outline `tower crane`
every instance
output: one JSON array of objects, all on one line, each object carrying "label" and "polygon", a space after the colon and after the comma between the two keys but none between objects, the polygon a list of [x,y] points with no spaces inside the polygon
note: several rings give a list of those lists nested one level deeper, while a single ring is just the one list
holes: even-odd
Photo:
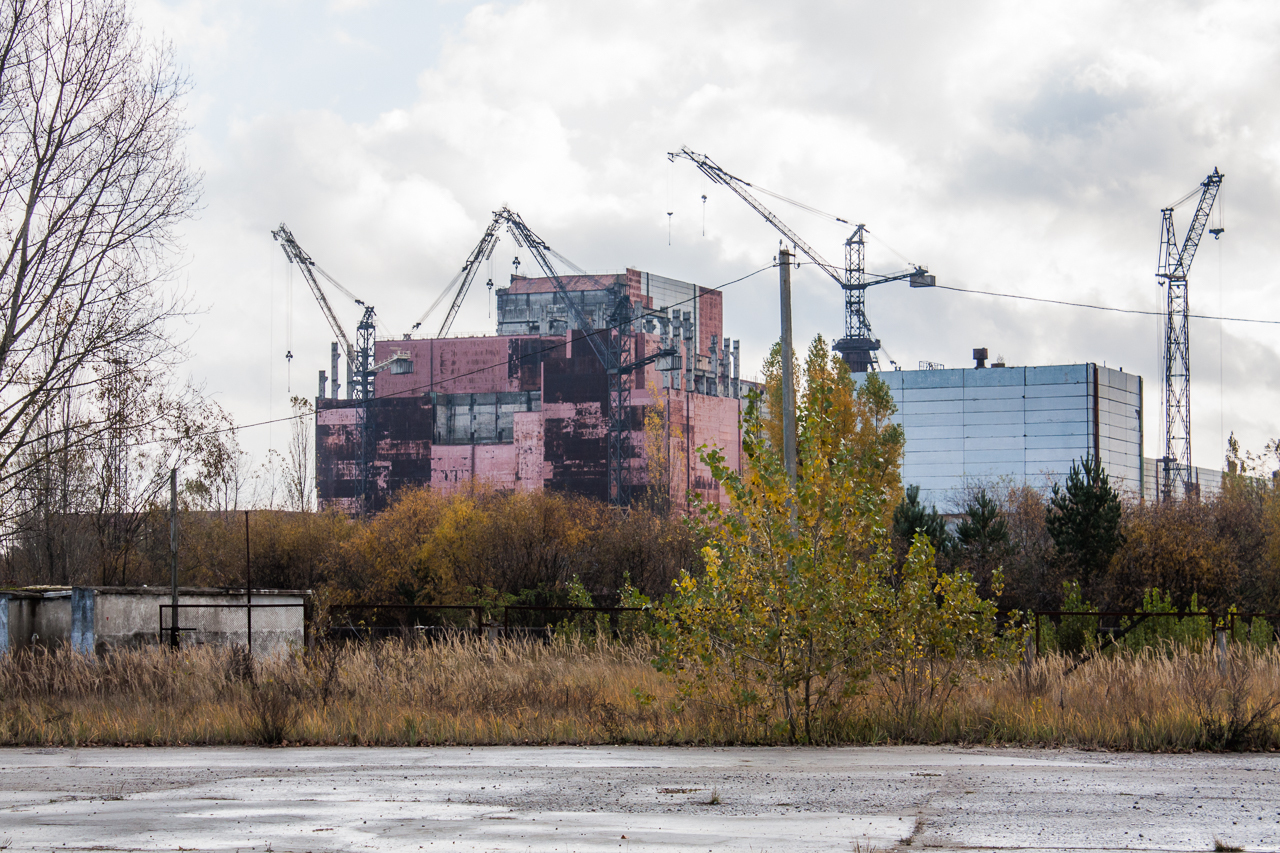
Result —
[{"label": "tower crane", "polygon": [[[331,328],[341,343],[342,351],[346,358],[348,399],[361,400],[361,455],[358,499],[363,514],[371,511],[371,473],[374,451],[374,414],[371,404],[374,393],[374,376],[403,356],[399,354],[380,365],[374,365],[375,309],[357,297],[316,264],[297,242],[285,224],[281,223],[278,229],[271,232],[274,239],[279,242],[289,262],[298,264]],[[356,327],[356,346],[352,346],[320,284],[317,274],[363,309],[362,316]],[[337,383],[335,354],[333,382]]]},{"label": "tower crane", "polygon": [[460,270],[412,327],[413,331],[418,329],[450,293],[455,294],[453,300],[437,332],[435,337],[442,338],[446,336],[482,263],[490,258],[498,242],[503,219],[495,213],[494,217],[480,240]]},{"label": "tower crane", "polygon": [[[290,263],[297,263],[328,322],[341,344],[341,349],[347,361],[347,385],[348,399],[364,399],[373,395],[371,363],[373,356],[373,339],[375,328],[375,309],[357,297],[316,264],[310,256],[297,242],[285,224],[281,223],[278,229],[271,232],[274,239],[279,243]],[[354,347],[346,334],[320,284],[317,274],[363,309],[362,317],[357,326],[358,347]]]},{"label": "tower crane", "polygon": [[[854,232],[845,242],[845,268],[840,269],[825,260],[751,193],[751,189],[774,195],[724,170],[707,156],[683,147],[678,151],[667,154],[670,161],[681,158],[691,161],[709,179],[730,189],[845,290],[845,335],[832,346],[855,373],[879,370],[878,352],[882,343],[874,337],[865,309],[865,294],[868,287],[893,281],[908,280],[910,287],[930,287],[936,284],[935,276],[929,274],[926,267],[915,265],[911,269],[888,275],[868,274],[865,269],[865,237],[868,231],[864,224],[856,225]],[[827,215],[805,205],[799,206],[847,225],[847,220]]]},{"label": "tower crane", "polygon": [[[1194,190],[1172,205],[1162,209],[1161,245],[1156,276],[1159,284],[1166,288],[1166,309],[1164,342],[1165,454],[1161,460],[1164,478],[1160,498],[1166,502],[1173,500],[1175,483],[1180,486],[1184,497],[1193,496],[1197,487],[1192,466],[1189,339],[1187,278],[1199,244],[1205,230],[1224,175],[1215,167],[1212,173]],[[1177,242],[1173,218],[1174,209],[1194,197],[1198,192],[1200,196],[1195,213],[1180,248]],[[1209,228],[1216,240],[1223,232],[1223,228]]]}]

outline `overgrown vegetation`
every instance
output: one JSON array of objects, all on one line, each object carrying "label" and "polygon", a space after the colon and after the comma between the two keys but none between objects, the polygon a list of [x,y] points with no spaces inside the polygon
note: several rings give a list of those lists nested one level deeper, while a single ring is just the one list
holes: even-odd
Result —
[{"label": "overgrown vegetation", "polygon": [[[703,451],[728,503],[698,506],[690,519],[675,518],[655,495],[626,513],[570,494],[404,490],[387,510],[367,520],[316,512],[256,512],[249,520],[248,556],[257,585],[316,589],[322,606],[356,603],[475,606],[486,623],[504,606],[644,608],[613,616],[564,609],[523,641],[480,632],[412,634],[364,644],[321,643],[316,649],[254,664],[244,654],[211,649],[126,651],[97,660],[25,651],[0,662],[0,741],[12,743],[589,743],[773,743],[1020,742],[1140,749],[1270,749],[1279,746],[1280,663],[1270,620],[1232,618],[1236,611],[1280,609],[1280,502],[1274,481],[1254,476],[1262,462],[1252,456],[1239,461],[1220,495],[1168,506],[1126,502],[1092,459],[1081,460],[1049,497],[1028,485],[974,484],[952,525],[899,480],[902,439],[889,389],[874,375],[859,387],[819,337],[803,366],[797,408],[799,470],[793,480],[780,459],[778,355],[766,363],[764,410],[752,403],[743,420],[745,464],[734,471],[714,448]],[[245,517],[225,509],[199,512],[198,489],[188,489],[180,527],[183,583],[237,587],[245,574]],[[167,574],[163,512],[155,507],[144,518],[125,575],[146,582]],[[1087,614],[1040,621],[1040,659],[1018,663],[1030,627],[1021,609],[1140,611],[1114,625]],[[8,552],[7,579],[38,580],[43,563],[20,548]],[[645,444],[667,442],[659,419],[650,419]],[[1229,650],[1218,649],[1215,627],[1233,626]],[[463,609],[453,625],[467,625],[474,615]]]},{"label": "overgrown vegetation", "polygon": [[[459,636],[447,641],[388,640],[371,644],[334,645],[259,662],[250,681],[226,649],[204,647],[175,652],[162,647],[124,651],[99,658],[25,651],[0,660],[0,743],[15,745],[331,744],[350,745],[513,744],[765,744],[787,739],[722,702],[685,696],[649,663],[657,649],[645,639],[621,643],[603,638],[492,642]],[[1032,744],[1153,751],[1218,750],[1271,750],[1279,748],[1280,650],[1233,646],[1225,666],[1209,648],[1130,652],[1092,660],[1068,675],[1073,659],[1052,653],[1025,670],[1019,664],[985,663],[953,690],[935,714],[903,715],[899,689],[876,679],[824,720],[821,742],[859,744],[913,743]]]},{"label": "overgrown vegetation", "polygon": [[[402,490],[390,508],[367,521],[333,512],[253,511],[248,522],[250,558],[255,587],[314,589],[324,603],[456,604],[503,597],[526,604],[567,604],[570,579],[578,577],[599,605],[616,605],[628,577],[631,586],[654,598],[665,594],[680,571],[698,564],[698,538],[681,520],[641,508],[622,513],[595,500],[557,493],[502,493],[478,488],[475,492],[445,496],[427,489]],[[230,511],[188,511],[180,513],[180,578],[183,585],[236,587],[244,584],[246,514]],[[168,583],[168,521],[162,508],[151,509],[130,559],[128,577],[132,583]],[[59,582],[40,571],[40,557],[12,547],[0,567],[0,585]],[[98,582],[91,576],[70,580],[90,584]]]},{"label": "overgrown vegetation", "polygon": [[895,546],[903,548],[906,534],[917,528],[940,542],[938,562],[944,571],[966,571],[979,579],[984,596],[993,594],[985,580],[995,566],[1002,567],[1005,584],[997,600],[1002,610],[1073,610],[1088,602],[1088,609],[1127,611],[1143,609],[1154,589],[1177,611],[1200,610],[1280,613],[1280,488],[1273,473],[1280,465],[1280,442],[1270,441],[1263,457],[1241,452],[1233,439],[1221,490],[1196,499],[1165,504],[1118,492],[1093,459],[1078,460],[1063,484],[1046,494],[1028,484],[994,481],[973,483],[966,494],[956,496],[953,506],[959,516],[954,537],[946,533],[934,508],[923,506],[910,492],[895,511]]},{"label": "overgrown vegetation", "polygon": [[[851,706],[873,675],[907,725],[938,714],[954,690],[966,684],[977,664],[1009,657],[1018,642],[1019,630],[1009,625],[1000,637],[995,606],[979,597],[974,579],[961,571],[940,577],[928,533],[918,530],[902,561],[895,560],[887,525],[897,484],[903,433],[891,420],[895,408],[887,386],[873,374],[857,389],[843,361],[830,355],[820,336],[810,349],[797,402],[797,472],[793,480],[784,465],[774,422],[752,404],[744,415],[745,472],[738,474],[713,450],[703,456],[729,498],[729,506],[705,505],[695,523],[706,544],[703,573],[683,572],[662,610],[662,668],[677,678],[683,696],[720,707],[742,726],[754,726],[780,740],[811,743],[838,740]],[[777,353],[766,366],[767,394],[778,388]]]}]

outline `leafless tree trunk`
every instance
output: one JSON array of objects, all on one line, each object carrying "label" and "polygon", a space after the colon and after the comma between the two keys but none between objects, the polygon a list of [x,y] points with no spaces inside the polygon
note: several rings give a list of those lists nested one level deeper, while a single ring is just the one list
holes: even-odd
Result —
[{"label": "leafless tree trunk", "polygon": [[313,508],[314,486],[312,440],[314,433],[313,404],[304,397],[294,396],[291,400],[294,418],[291,424],[287,478],[289,508],[296,511],[309,511]]},{"label": "leafless tree trunk", "polygon": [[43,416],[69,394],[81,400],[74,422],[65,424],[60,449],[69,454],[111,435],[118,406],[103,391],[117,384],[150,385],[183,354],[170,338],[169,320],[182,310],[181,300],[165,288],[174,261],[175,227],[190,215],[197,201],[199,177],[186,162],[180,100],[186,88],[167,48],[145,44],[131,22],[125,0],[0,0],[0,493],[0,519],[12,519],[16,495],[33,470],[51,462],[41,451]]}]

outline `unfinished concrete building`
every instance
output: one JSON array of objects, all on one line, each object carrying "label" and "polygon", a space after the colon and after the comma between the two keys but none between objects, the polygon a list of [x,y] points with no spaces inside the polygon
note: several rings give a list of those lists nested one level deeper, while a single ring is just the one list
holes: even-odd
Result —
[{"label": "unfinished concrete building", "polygon": [[[320,505],[358,513],[366,490],[368,511],[383,509],[398,488],[426,485],[445,491],[479,487],[530,491],[554,489],[606,500],[608,496],[609,379],[593,350],[572,325],[570,313],[550,279],[512,276],[509,287],[498,289],[496,336],[378,340],[373,361],[390,367],[377,373],[374,394],[368,404],[326,396],[322,385],[316,415],[317,486]],[[722,292],[628,268],[624,274],[562,276],[561,282],[596,328],[605,328],[620,297],[630,297],[636,319],[631,337],[635,362],[660,352],[671,352],[633,371],[625,475],[636,495],[655,488],[679,510],[690,491],[710,500],[721,501],[720,488],[698,456],[701,446],[718,447],[732,466],[740,465],[741,426],[748,383],[739,377],[739,346],[724,337]]]}]

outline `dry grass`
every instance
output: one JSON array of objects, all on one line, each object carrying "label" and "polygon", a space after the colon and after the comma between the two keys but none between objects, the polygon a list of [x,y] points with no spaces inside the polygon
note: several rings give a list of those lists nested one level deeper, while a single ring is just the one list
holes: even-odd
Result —
[{"label": "dry grass", "polygon": [[[765,728],[747,729],[708,703],[681,700],[672,681],[651,668],[652,647],[603,641],[487,642],[459,638],[437,643],[386,641],[371,645],[331,646],[307,655],[281,657],[249,667],[241,655],[209,647],[174,652],[161,648],[132,650],[97,658],[27,651],[0,661],[0,743],[29,745],[301,743],[383,745],[569,743],[760,743],[772,740]],[[875,689],[850,701],[824,728],[830,740],[848,743],[1021,743],[1135,750],[1266,749],[1280,748],[1280,653],[1234,649],[1223,667],[1211,651],[1125,654],[1093,661],[1068,674],[1069,660],[1056,656],[1041,659],[1028,672],[1017,666],[987,671],[985,679],[959,689],[945,707],[929,708],[907,724]]]}]

